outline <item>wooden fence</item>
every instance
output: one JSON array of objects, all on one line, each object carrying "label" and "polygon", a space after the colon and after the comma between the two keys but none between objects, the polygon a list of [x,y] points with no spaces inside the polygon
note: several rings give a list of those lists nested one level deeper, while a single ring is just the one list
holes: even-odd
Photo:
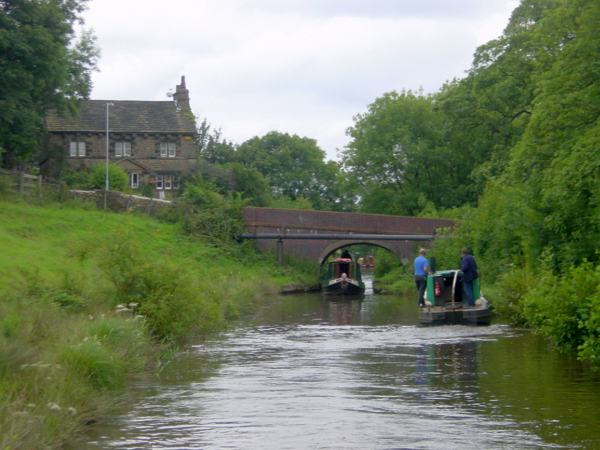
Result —
[{"label": "wooden fence", "polygon": [[43,177],[40,175],[31,175],[23,172],[11,171],[4,169],[0,169],[0,179],[5,182],[9,189],[20,194],[39,193],[42,191],[43,181]]},{"label": "wooden fence", "polygon": [[104,208],[105,200],[107,209],[118,212],[133,211],[141,212],[154,216],[162,211],[173,206],[173,202],[169,201],[112,191],[105,194],[104,190],[81,190],[69,189],[64,182],[36,175],[27,174],[22,172],[5,170],[0,168],[0,184],[7,186],[9,190],[25,197],[37,197],[42,200],[51,199],[62,201],[70,199],[75,199],[94,204],[100,209]]}]

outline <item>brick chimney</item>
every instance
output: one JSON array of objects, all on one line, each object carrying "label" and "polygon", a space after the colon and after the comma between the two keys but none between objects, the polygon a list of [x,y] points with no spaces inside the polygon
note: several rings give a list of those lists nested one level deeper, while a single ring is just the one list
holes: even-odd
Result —
[{"label": "brick chimney", "polygon": [[185,80],[185,76],[181,76],[181,83],[178,85],[176,85],[176,90],[173,96],[177,110],[184,110],[191,111],[189,95],[189,91],[186,87]]}]

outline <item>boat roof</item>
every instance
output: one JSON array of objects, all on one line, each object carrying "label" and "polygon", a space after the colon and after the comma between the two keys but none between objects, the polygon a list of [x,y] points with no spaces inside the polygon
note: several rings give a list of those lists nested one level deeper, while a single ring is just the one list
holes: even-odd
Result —
[{"label": "boat roof", "polygon": [[453,275],[461,270],[456,269],[453,269],[451,270],[443,270],[437,271],[432,275],[436,276]]}]

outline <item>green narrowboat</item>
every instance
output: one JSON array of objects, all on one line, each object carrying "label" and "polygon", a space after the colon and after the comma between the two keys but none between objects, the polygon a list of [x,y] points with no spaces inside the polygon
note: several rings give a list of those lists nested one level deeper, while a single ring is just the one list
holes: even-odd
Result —
[{"label": "green narrowboat", "polygon": [[322,289],[325,294],[342,295],[359,295],[365,292],[365,285],[362,279],[361,268],[359,263],[349,258],[338,258],[329,262],[327,271],[322,281]]},{"label": "green narrowboat", "polygon": [[463,302],[463,295],[462,272],[458,270],[436,271],[427,277],[427,285],[425,295],[425,306],[420,308],[419,313],[420,323],[425,325],[448,324],[489,325],[491,318],[491,308],[489,302],[481,293],[479,279],[473,280],[473,298],[476,304],[470,307]]}]

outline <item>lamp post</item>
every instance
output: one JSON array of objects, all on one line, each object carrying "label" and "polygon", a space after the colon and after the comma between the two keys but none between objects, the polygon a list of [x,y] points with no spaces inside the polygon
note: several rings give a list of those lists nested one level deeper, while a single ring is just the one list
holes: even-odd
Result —
[{"label": "lamp post", "polygon": [[104,210],[108,209],[107,208],[107,201],[109,189],[109,107],[115,105],[112,103],[106,103],[106,156],[105,177],[105,181],[104,204]]}]

